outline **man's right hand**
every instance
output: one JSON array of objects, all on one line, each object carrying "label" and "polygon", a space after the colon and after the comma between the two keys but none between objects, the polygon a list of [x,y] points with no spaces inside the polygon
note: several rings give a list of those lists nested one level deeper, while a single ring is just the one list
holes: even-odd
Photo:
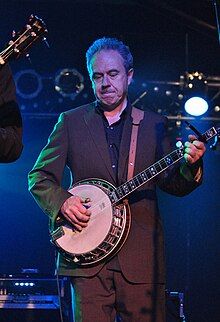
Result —
[{"label": "man's right hand", "polygon": [[81,198],[78,196],[72,196],[66,200],[63,204],[60,210],[63,215],[78,231],[82,231],[83,228],[87,227],[89,219],[90,219],[91,211],[87,208],[91,206],[90,202],[86,202],[86,206],[83,205],[85,205],[85,201]]}]

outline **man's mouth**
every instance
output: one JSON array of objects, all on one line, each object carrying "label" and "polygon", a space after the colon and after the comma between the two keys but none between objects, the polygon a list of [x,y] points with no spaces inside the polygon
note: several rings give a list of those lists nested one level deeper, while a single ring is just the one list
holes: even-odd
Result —
[{"label": "man's mouth", "polygon": [[115,93],[113,92],[102,92],[101,94],[102,96],[106,96],[113,95]]}]

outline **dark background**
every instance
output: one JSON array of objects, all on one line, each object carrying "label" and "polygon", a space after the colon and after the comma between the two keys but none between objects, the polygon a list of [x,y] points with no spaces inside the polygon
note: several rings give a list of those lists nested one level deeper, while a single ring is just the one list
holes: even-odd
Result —
[{"label": "dark background", "polygon": [[[12,29],[18,31],[25,25],[30,14],[34,13],[43,19],[47,26],[50,49],[40,42],[31,49],[31,64],[24,58],[10,64],[16,79],[19,72],[29,70],[35,71],[42,82],[42,89],[38,95],[30,99],[21,98],[20,92],[30,93],[35,86],[35,81],[18,87],[18,98],[22,112],[24,125],[24,150],[20,160],[10,165],[0,165],[0,203],[1,215],[0,238],[0,274],[17,274],[24,268],[38,268],[41,274],[54,274],[54,250],[49,241],[47,223],[47,217],[43,214],[27,191],[27,176],[55,123],[60,112],[84,103],[93,99],[85,65],[85,51],[94,39],[104,36],[112,36],[120,38],[128,44],[134,56],[135,62],[135,77],[130,89],[131,98],[136,99],[146,88],[149,94],[140,102],[143,108],[149,106],[154,95],[150,80],[165,81],[178,81],[180,76],[186,71],[200,71],[212,80],[214,76],[220,76],[219,42],[213,1],[152,1],[123,1],[0,1],[1,23],[0,41],[2,48],[11,38]],[[208,147],[204,160],[204,184],[189,196],[182,198],[178,198],[159,192],[160,207],[164,222],[166,241],[167,279],[167,289],[174,291],[183,291],[185,295],[185,311],[188,322],[219,322],[220,289],[219,276],[220,267],[219,252],[220,175],[219,171],[220,153],[211,151]],[[85,77],[84,90],[73,100],[63,97],[54,90],[54,77],[62,68],[75,68]],[[165,110],[164,114],[171,114],[171,101],[167,102],[164,92],[167,88],[174,93],[179,89],[168,84],[161,89],[157,107]],[[192,120],[193,124],[203,131],[214,125],[219,127],[220,121],[213,118],[209,120]],[[183,125],[178,129],[170,120],[171,135],[174,143],[179,135],[185,140],[189,132]],[[210,87],[208,95],[213,105],[219,104],[218,97],[212,99],[219,89]],[[63,180],[68,186],[68,173]]]}]

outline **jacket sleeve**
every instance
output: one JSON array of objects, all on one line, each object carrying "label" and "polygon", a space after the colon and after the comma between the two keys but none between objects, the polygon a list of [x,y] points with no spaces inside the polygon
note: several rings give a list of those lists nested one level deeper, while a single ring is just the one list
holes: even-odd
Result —
[{"label": "jacket sleeve", "polygon": [[16,101],[15,91],[15,87],[11,72],[8,65],[4,65],[0,70],[0,162],[4,162],[3,163],[15,161],[21,154],[23,148],[22,139],[22,121],[20,112],[19,107]]},{"label": "jacket sleeve", "polygon": [[48,142],[41,152],[33,168],[30,172],[28,176],[29,190],[40,207],[50,218],[50,226],[52,227],[55,220],[59,213],[61,207],[64,201],[72,195],[61,186],[63,173],[66,163],[68,152],[68,133],[64,113],[62,113],[50,136],[49,137]]},{"label": "jacket sleeve", "polygon": [[[178,196],[182,196],[186,195],[190,193],[195,189],[202,183],[203,171],[203,163],[202,159],[198,160],[195,164],[191,165],[186,163],[183,158],[179,163],[175,164],[162,173],[158,178],[157,183],[160,189],[170,194]],[[158,137],[157,154],[156,159],[159,160],[172,151],[170,139],[168,135],[167,128],[167,119],[165,122],[160,124],[159,128]],[[200,174],[199,179],[197,174],[199,170]]]}]

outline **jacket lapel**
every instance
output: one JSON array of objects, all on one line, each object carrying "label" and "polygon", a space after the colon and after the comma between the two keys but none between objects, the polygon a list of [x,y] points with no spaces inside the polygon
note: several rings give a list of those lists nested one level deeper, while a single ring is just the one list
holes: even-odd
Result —
[{"label": "jacket lapel", "polygon": [[[107,170],[116,185],[116,180],[111,164],[110,156],[105,133],[102,117],[96,112],[95,107],[95,103],[92,108],[85,114],[84,118],[86,125],[87,125],[95,145],[100,156],[100,160],[102,160],[105,165]],[[96,153],[96,151],[93,152]]]}]

